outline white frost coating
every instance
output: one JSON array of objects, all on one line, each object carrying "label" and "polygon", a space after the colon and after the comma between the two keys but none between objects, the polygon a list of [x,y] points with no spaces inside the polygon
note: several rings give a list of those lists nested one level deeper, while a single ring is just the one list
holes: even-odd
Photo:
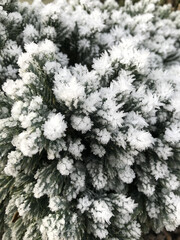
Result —
[{"label": "white frost coating", "polygon": [[168,177],[166,175],[166,180],[164,180],[166,187],[170,190],[175,190],[179,188],[180,186],[180,182],[179,182],[177,177],[173,174],[169,174]]},{"label": "white frost coating", "polygon": [[113,81],[111,84],[111,87],[113,91],[118,91],[125,92],[125,91],[129,92],[133,90],[133,87],[132,82],[134,81],[134,77],[132,75],[131,77],[131,72],[125,71],[126,70],[121,70],[117,79],[117,81]]},{"label": "white frost coating", "polygon": [[78,131],[82,131],[80,132],[85,133],[90,130],[93,124],[92,123],[91,119],[87,116],[77,116],[73,115],[71,118],[71,121],[72,127]]},{"label": "white frost coating", "polygon": [[8,79],[3,85],[2,87],[4,92],[12,99],[16,99],[14,98],[19,97],[25,96],[23,95],[26,94],[28,90],[26,86],[24,85],[23,80],[19,79],[15,80],[17,81],[10,80]]},{"label": "white frost coating", "polygon": [[93,201],[94,200],[91,200],[87,197],[89,196],[86,196],[82,198],[79,198],[77,208],[80,209],[81,213],[83,213],[88,210],[89,210],[89,208],[91,205]]},{"label": "white frost coating", "polygon": [[42,29],[42,34],[47,37],[50,38],[50,36],[52,40],[53,39],[55,38],[57,34],[55,28],[51,26],[47,26],[49,27],[44,27],[46,28]]},{"label": "white frost coating", "polygon": [[93,67],[100,76],[103,76],[104,74],[108,74],[112,73],[111,61],[110,63],[109,58],[109,57],[107,52],[105,52],[101,58],[94,60],[94,62]]},{"label": "white frost coating", "polygon": [[118,175],[121,180],[126,183],[130,184],[133,180],[135,178],[135,174],[133,170],[128,166],[124,166],[126,167],[124,168],[123,169],[119,171]]},{"label": "white frost coating", "polygon": [[47,62],[46,62],[45,66],[43,68],[47,73],[48,74],[55,73],[61,66],[62,65],[54,61],[49,61]]},{"label": "white frost coating", "polygon": [[150,133],[148,132],[146,132],[142,130],[140,131],[136,129],[132,128],[131,127],[128,131],[127,139],[130,145],[134,148],[138,150],[142,150],[141,151],[146,149],[147,148],[151,147],[154,142],[154,140]]},{"label": "white frost coating", "polygon": [[141,192],[143,192],[146,196],[150,197],[154,194],[155,190],[155,185],[150,184],[149,179],[147,177],[143,177],[145,178],[141,179],[142,183],[141,182],[141,186],[138,186],[138,190]]},{"label": "white frost coating", "polygon": [[13,80],[8,79],[3,85],[2,88],[4,92],[6,92],[7,95],[11,96],[12,95],[13,96],[15,94],[17,85],[16,84]]},{"label": "white frost coating", "polygon": [[15,204],[18,210],[19,215],[23,217],[24,217],[24,215],[30,211],[30,201],[28,204],[28,202],[22,194],[21,196],[20,196],[16,199]]},{"label": "white frost coating", "polygon": [[30,56],[34,54],[38,54],[39,52],[40,56],[43,52],[44,56],[46,54],[51,54],[56,52],[56,48],[57,49],[55,44],[51,41],[47,39],[43,40],[45,41],[40,42],[40,44],[38,45],[34,43],[27,44],[26,43],[25,48],[27,52]]},{"label": "white frost coating", "polygon": [[65,221],[64,217],[60,218],[58,218],[58,216],[54,214],[49,214],[49,215],[43,218],[40,228],[40,231],[42,235],[42,239],[45,240],[45,239],[52,240],[58,239],[61,235],[62,237],[61,233],[65,225]]},{"label": "white frost coating", "polygon": [[100,94],[97,92],[90,94],[84,102],[83,107],[87,112],[92,112],[96,111],[101,102]]},{"label": "white frost coating", "polygon": [[56,113],[51,113],[48,115],[48,119],[45,123],[43,127],[44,129],[44,136],[48,139],[52,141],[54,141],[61,138],[65,135],[65,131],[67,127],[67,125],[65,121],[64,122],[64,117],[61,113],[55,114]]},{"label": "white frost coating", "polygon": [[128,125],[132,125],[137,128],[142,129],[143,127],[147,127],[148,125],[144,118],[140,115],[139,114],[134,112],[133,110],[132,112],[130,112],[127,114],[126,121]]},{"label": "white frost coating", "polygon": [[[113,0],[102,1],[98,0],[58,0],[46,6],[38,0],[32,5],[18,5],[15,13],[10,13],[0,6],[0,38],[3,42],[0,57],[0,73],[4,82],[0,99],[0,128],[0,142],[5,146],[0,154],[7,162],[2,173],[14,177],[17,184],[24,184],[24,180],[19,173],[30,173],[36,180],[27,184],[22,194],[17,197],[13,195],[6,210],[7,217],[15,205],[23,219],[27,216],[27,230],[22,240],[41,237],[44,240],[79,240],[79,230],[83,226],[82,222],[86,217],[90,237],[100,239],[119,240],[114,235],[113,229],[117,229],[122,239],[137,240],[141,238],[140,226],[136,221],[135,207],[139,213],[140,202],[138,196],[144,195],[145,214],[149,216],[150,223],[158,231],[165,227],[171,231],[180,224],[180,199],[176,194],[180,186],[178,174],[178,152],[180,137],[180,63],[180,35],[179,24],[180,16],[178,11],[171,11],[170,6],[154,5],[158,0],[141,0],[133,5],[131,0],[127,0],[122,8]],[[36,223],[31,223],[33,211],[27,206],[32,194],[40,201],[45,194],[50,203],[43,206],[45,210],[53,212]],[[131,183],[136,186],[137,204],[130,198],[122,194]],[[38,168],[35,175],[33,166],[28,165],[34,160],[34,153],[44,161],[38,161]],[[14,40],[8,39],[17,27],[18,35]],[[11,227],[12,238],[17,239],[16,227]],[[12,0],[3,0],[1,5],[5,5],[16,4]],[[13,151],[5,149],[12,143],[14,147]],[[39,234],[39,228],[42,236],[33,235],[33,231]],[[63,199],[61,192],[63,183]],[[47,159],[43,158],[47,153]]]},{"label": "white frost coating", "polygon": [[50,197],[49,204],[49,206],[50,210],[54,212],[59,210],[60,209],[64,207],[61,205],[62,199],[60,196],[52,196],[54,197]]},{"label": "white frost coating", "polygon": [[29,110],[34,111],[35,111],[39,110],[43,102],[43,101],[42,97],[38,96],[35,96],[31,101],[29,106]]},{"label": "white frost coating", "polygon": [[85,188],[85,174],[81,171],[77,170],[79,171],[75,171],[70,174],[71,184],[73,184],[74,190],[73,194],[69,196],[68,197],[68,201],[70,201],[74,198],[76,198],[79,192],[84,190]]},{"label": "white frost coating", "polygon": [[99,141],[103,144],[107,144],[109,141],[111,137],[111,134],[105,129],[101,130],[97,129],[95,129],[95,133],[96,131],[98,141]]},{"label": "white frost coating", "polygon": [[149,51],[144,49],[142,50],[137,50],[136,48],[136,44],[133,39],[129,38],[123,38],[118,46],[114,46],[112,49],[111,57],[112,61],[119,61],[123,64],[128,65],[133,63],[134,64],[135,64],[139,72],[145,73],[147,71],[149,72],[148,66],[149,56]]},{"label": "white frost coating", "polygon": [[11,151],[8,155],[8,161],[6,167],[4,169],[5,174],[11,176],[16,177],[20,169],[20,165],[19,164],[23,157],[21,152],[15,151]]},{"label": "white frost coating", "polygon": [[85,149],[85,146],[82,144],[80,139],[75,140],[77,141],[70,142],[70,144],[68,150],[75,158],[81,158],[83,150]]},{"label": "white frost coating", "polygon": [[20,115],[19,120],[21,123],[22,128],[26,128],[24,129],[31,127],[33,119],[37,118],[39,117],[37,113],[38,112],[30,112],[29,114],[25,115],[21,114],[23,115]]},{"label": "white frost coating", "polygon": [[149,203],[146,208],[147,208],[148,213],[149,217],[154,218],[158,219],[157,218],[159,217],[160,209],[158,206],[153,203]]},{"label": "white frost coating", "polygon": [[12,12],[8,14],[8,19],[9,17],[10,21],[13,21],[19,24],[22,20],[22,15],[18,12]]},{"label": "white frost coating", "polygon": [[39,34],[38,32],[32,24],[28,24],[28,26],[27,24],[23,32],[24,38],[24,42],[26,43],[30,43],[32,41],[37,39]]},{"label": "white frost coating", "polygon": [[18,120],[22,110],[23,102],[22,101],[18,101],[16,102],[15,102],[11,110],[12,117],[16,120]]},{"label": "white frost coating", "polygon": [[59,161],[57,165],[57,169],[61,174],[62,175],[68,175],[73,172],[74,169],[73,164],[74,161],[73,160],[66,157],[60,160]]},{"label": "white frost coating", "polygon": [[173,155],[172,148],[167,145],[163,144],[160,140],[155,142],[159,143],[158,144],[158,146],[156,150],[157,155],[161,158],[165,160],[166,160]]},{"label": "white frost coating", "polygon": [[97,164],[93,162],[89,162],[87,165],[87,168],[92,179],[92,183],[95,189],[99,190],[105,188],[107,185],[107,177],[105,173],[104,174],[104,169],[102,164]]},{"label": "white frost coating", "polygon": [[19,47],[15,41],[9,40],[6,42],[5,48],[3,49],[2,56],[3,54],[6,58],[7,56],[9,57],[13,57],[17,60],[19,56],[22,52],[21,48]]},{"label": "white frost coating", "polygon": [[49,57],[57,51],[57,48],[55,44],[51,41],[47,39],[43,41],[39,43],[39,45],[33,42],[31,42],[27,44],[25,44],[26,53],[24,53],[20,55],[18,60],[18,64],[20,68],[19,73],[20,71],[20,75],[22,75],[26,72],[27,74],[29,66],[29,65],[32,61],[33,63],[33,57],[38,55],[38,58],[41,59],[46,56],[46,57],[49,56]]},{"label": "white frost coating", "polygon": [[21,75],[21,76],[23,80],[24,84],[29,84],[34,82],[36,78],[36,75],[34,73],[30,72],[24,72],[19,74]]},{"label": "white frost coating", "polygon": [[14,137],[12,143],[18,149],[22,152],[24,156],[28,156],[31,157],[40,151],[41,148],[40,147],[38,143],[38,142],[40,138],[42,133],[41,133],[40,129],[37,128],[36,131],[33,132],[31,129],[24,131],[17,136]]},{"label": "white frost coating", "polygon": [[168,217],[168,222],[166,218],[164,220],[164,224],[167,230],[169,231],[173,231],[179,226],[180,222],[180,197],[176,195],[172,192],[170,192],[167,196],[166,194],[164,201],[168,210],[169,210]]},{"label": "white frost coating", "polygon": [[92,151],[94,155],[98,155],[99,157],[103,157],[105,155],[106,151],[104,147],[100,145],[95,144],[91,144],[91,151]]},{"label": "white frost coating", "polygon": [[180,224],[180,197],[177,197],[176,206],[176,210],[177,222],[177,226],[179,226]]},{"label": "white frost coating", "polygon": [[168,176],[169,174],[168,166],[167,165],[160,162],[154,163],[155,162],[151,162],[151,168],[152,174],[155,178],[157,180],[160,178],[164,178]]},{"label": "white frost coating", "polygon": [[66,106],[70,106],[73,103],[74,106],[76,107],[79,100],[83,99],[84,95],[84,87],[79,83],[75,77],[71,77],[71,79],[67,79],[67,82],[61,82],[61,80],[57,78],[54,83],[54,93],[58,101],[62,101],[64,102]]},{"label": "white frost coating", "polygon": [[168,128],[166,129],[164,138],[165,138],[166,141],[171,143],[174,144],[179,142],[180,140],[180,124],[173,124]]},{"label": "white frost coating", "polygon": [[97,221],[104,224],[105,223],[106,223],[110,224],[110,220],[113,215],[113,214],[110,208],[105,201],[101,200],[95,200],[93,203],[93,205],[90,211],[92,215],[95,222],[97,222]]}]

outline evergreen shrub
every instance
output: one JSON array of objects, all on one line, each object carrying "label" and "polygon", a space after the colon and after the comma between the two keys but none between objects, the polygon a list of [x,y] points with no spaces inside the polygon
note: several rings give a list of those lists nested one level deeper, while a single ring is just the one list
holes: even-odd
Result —
[{"label": "evergreen shrub", "polygon": [[125,1],[125,5],[120,7],[114,0],[61,0],[45,5],[39,0],[30,5],[12,0],[0,0],[0,78],[1,84],[0,101],[0,231],[4,240],[138,240],[151,229],[159,233],[164,227],[169,231],[173,231],[180,223],[180,12],[176,11],[172,12],[170,5],[161,6],[157,0],[142,0],[133,5],[131,1]]}]

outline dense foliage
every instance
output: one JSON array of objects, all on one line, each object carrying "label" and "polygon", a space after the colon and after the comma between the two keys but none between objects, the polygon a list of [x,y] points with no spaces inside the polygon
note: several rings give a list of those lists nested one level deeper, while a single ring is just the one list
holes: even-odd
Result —
[{"label": "dense foliage", "polygon": [[100,0],[62,0],[46,5],[38,1],[31,5],[10,0],[1,0],[0,5],[0,80],[2,84],[0,95],[0,225],[3,240],[91,240],[95,239],[116,240],[137,240],[151,229],[158,232],[165,228],[172,232],[180,223],[180,12],[171,12],[171,5],[161,6],[157,0],[142,0],[134,5],[128,0],[122,8],[114,0],[107,0],[102,3]]}]

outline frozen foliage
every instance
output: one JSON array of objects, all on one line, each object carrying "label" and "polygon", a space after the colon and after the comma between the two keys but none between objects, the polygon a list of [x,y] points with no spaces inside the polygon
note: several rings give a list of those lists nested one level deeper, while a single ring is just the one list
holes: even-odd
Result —
[{"label": "frozen foliage", "polygon": [[58,171],[62,174],[60,175],[69,175],[72,171],[73,173],[73,160],[71,160],[67,158],[63,158],[63,160],[62,158],[58,164],[57,163],[57,167]]},{"label": "frozen foliage", "polygon": [[0,80],[2,85],[0,95],[0,232],[3,240],[93,240],[97,239],[114,240],[139,240],[143,234],[152,229],[157,232],[165,228],[172,232],[180,223],[180,72],[180,12],[172,12],[170,5],[161,6],[157,0],[141,0],[133,5],[130,0],[125,1],[125,6],[121,7],[113,0],[62,0],[45,5],[40,1],[36,1],[31,5],[19,3],[14,0],[2,0],[0,4]]},{"label": "frozen foliage", "polygon": [[61,138],[64,134],[65,131],[67,127],[66,123],[64,122],[64,118],[61,114],[61,113],[56,114],[50,113],[48,116],[48,120],[45,122],[44,127],[44,136],[48,139],[52,141],[57,140],[55,139]]}]

